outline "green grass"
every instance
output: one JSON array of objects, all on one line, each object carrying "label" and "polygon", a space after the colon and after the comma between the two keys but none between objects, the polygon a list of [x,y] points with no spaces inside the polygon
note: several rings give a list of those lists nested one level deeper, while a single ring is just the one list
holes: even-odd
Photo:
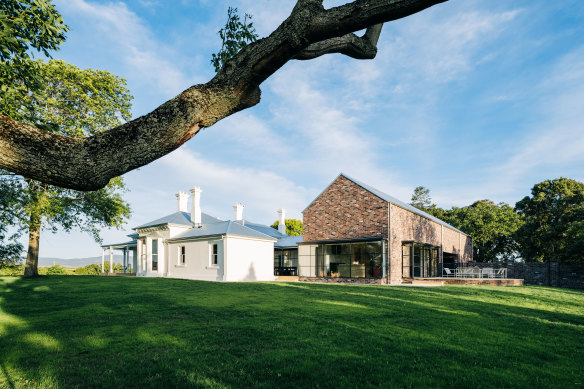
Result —
[{"label": "green grass", "polygon": [[369,387],[584,387],[584,292],[538,287],[480,287],[458,286],[428,288],[282,283],[214,283],[180,280],[112,277],[46,276],[31,280],[14,277],[0,277],[0,387],[104,387]]}]

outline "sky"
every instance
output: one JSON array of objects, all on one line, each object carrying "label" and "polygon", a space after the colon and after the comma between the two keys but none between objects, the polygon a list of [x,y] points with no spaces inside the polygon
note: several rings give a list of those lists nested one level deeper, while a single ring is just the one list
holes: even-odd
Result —
[{"label": "sky", "polygon": [[[416,185],[428,187],[433,201],[441,207],[464,206],[482,198],[514,205],[538,182],[563,176],[584,182],[584,25],[584,3],[580,0],[451,0],[417,14],[384,25],[375,60],[359,61],[339,55],[327,55],[311,61],[291,61],[261,85],[262,99],[258,105],[229,117],[202,131],[175,152],[123,176],[129,190],[124,196],[132,208],[132,217],[122,229],[102,230],[104,243],[124,242],[133,227],[176,211],[175,193],[199,185],[202,189],[202,211],[226,220],[233,217],[233,203],[242,202],[246,219],[267,224],[275,222],[278,208],[287,209],[287,217],[301,219],[301,211],[341,172],[408,202]],[[133,118],[147,113],[190,86],[210,80],[215,75],[210,60],[221,44],[217,31],[224,25],[229,5],[251,15],[259,37],[268,36],[290,13],[295,1],[263,0],[130,0],[126,1],[54,0],[70,29],[65,43],[53,56],[80,67],[106,70],[125,78],[133,97]],[[78,232],[53,234],[46,230],[41,236],[40,257],[70,258],[101,255],[100,246],[89,235]],[[324,1],[327,8],[343,2]]]}]

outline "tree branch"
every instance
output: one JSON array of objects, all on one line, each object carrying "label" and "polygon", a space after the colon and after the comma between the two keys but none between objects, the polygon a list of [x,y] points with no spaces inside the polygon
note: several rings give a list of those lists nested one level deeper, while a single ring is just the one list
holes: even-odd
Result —
[{"label": "tree branch", "polygon": [[[199,131],[236,112],[254,105],[260,101],[259,85],[291,59],[308,55],[311,49],[314,57],[320,52],[338,52],[357,58],[373,58],[382,23],[408,16],[447,0],[358,0],[326,10],[318,0],[299,0],[290,15],[272,34],[249,45],[228,61],[212,80],[207,83],[193,86],[146,115],[104,132],[87,138],[75,139],[52,134],[0,115],[0,169],[4,169],[50,184],[77,190],[95,190],[103,187],[114,177],[151,162],[173,151],[195,135]],[[366,28],[367,32],[360,38],[352,33]]]},{"label": "tree branch", "polygon": [[326,54],[339,53],[355,59],[374,59],[377,53],[377,43],[383,24],[377,24],[368,28],[363,36],[359,37],[352,32],[341,37],[334,38],[330,38],[326,40],[312,44],[293,57],[293,59],[302,60],[310,60]]}]

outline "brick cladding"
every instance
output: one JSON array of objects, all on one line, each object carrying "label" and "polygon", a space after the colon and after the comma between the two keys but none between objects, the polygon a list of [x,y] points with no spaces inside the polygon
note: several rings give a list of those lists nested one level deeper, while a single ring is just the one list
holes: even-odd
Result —
[{"label": "brick cladding", "polygon": [[378,237],[387,238],[388,234],[388,203],[344,177],[340,175],[303,213],[304,232],[303,237],[304,242],[327,240],[349,239]]},{"label": "brick cladding", "polygon": [[[307,242],[378,237],[388,240],[389,212],[390,204],[358,185],[343,176],[339,176],[303,213],[304,231],[303,241]],[[402,242],[411,241],[439,246],[444,243],[444,252],[458,254],[463,262],[472,259],[472,243],[471,238],[448,227],[443,227],[438,223],[395,205],[391,205],[391,225],[392,235],[388,246],[386,255],[389,263],[390,275],[389,279],[391,283],[400,283],[402,279]],[[336,282],[329,279],[327,282]]]}]

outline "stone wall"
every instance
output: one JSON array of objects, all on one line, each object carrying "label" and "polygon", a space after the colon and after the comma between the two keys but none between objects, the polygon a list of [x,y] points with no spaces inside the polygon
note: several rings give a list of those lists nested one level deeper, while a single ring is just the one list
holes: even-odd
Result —
[{"label": "stone wall", "polygon": [[503,268],[508,268],[508,278],[515,278],[524,279],[525,285],[532,285],[549,286],[576,289],[584,289],[584,265],[568,264],[562,264],[558,262],[547,262],[543,263],[535,262],[522,263],[518,262],[507,262],[483,263],[469,262],[468,266],[478,266],[479,268],[492,267],[496,269]]},{"label": "stone wall", "polygon": [[304,242],[378,237],[387,239],[388,233],[388,203],[365,189],[340,175],[303,213],[303,222],[304,226],[303,237]]}]

